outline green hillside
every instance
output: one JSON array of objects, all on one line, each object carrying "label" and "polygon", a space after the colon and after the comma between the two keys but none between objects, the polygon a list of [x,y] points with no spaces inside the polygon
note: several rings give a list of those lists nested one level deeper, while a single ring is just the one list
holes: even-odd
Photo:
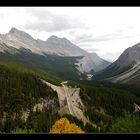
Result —
[{"label": "green hillside", "polygon": [[[138,104],[136,105],[140,106],[140,96],[139,92],[140,88],[139,86],[131,86],[124,84],[113,84],[108,82],[98,81],[81,81],[81,83],[78,83],[71,81],[67,84],[73,87],[75,86],[80,87],[80,95],[83,102],[85,106],[85,114],[89,119],[91,121],[97,124],[98,127],[100,127],[100,131],[98,129],[94,131],[96,132],[121,132],[121,127],[122,125],[120,121],[123,120],[128,122],[124,124],[125,132],[134,132],[136,131],[132,131],[137,129],[138,125],[132,124],[130,121],[130,124],[126,124],[129,122],[125,119],[129,118],[126,116],[133,116],[133,122],[140,124],[139,113],[140,112],[135,112],[135,105],[133,104]],[[131,128],[126,129],[128,128],[126,127],[130,125],[131,125]],[[88,126],[89,129],[92,126]],[[117,127],[119,128],[113,128],[115,127],[113,126]]]},{"label": "green hillside", "polygon": [[8,70],[19,72],[25,74],[32,74],[38,76],[38,77],[48,81],[54,84],[59,85],[61,85],[59,84],[63,81],[60,78],[54,75],[49,71],[40,69],[34,66],[27,63],[17,62],[19,61],[7,60],[0,60],[0,66],[3,68],[10,69]]},{"label": "green hillside", "polygon": [[59,77],[64,80],[72,80],[79,81],[80,77],[84,77],[84,74],[80,74],[79,76],[79,72],[75,67],[75,63],[78,61],[75,59],[79,57],[63,57],[54,55],[50,55],[44,54],[44,56],[42,55],[34,54],[29,51],[25,49],[19,49],[21,50],[17,53],[12,54],[11,52],[0,53],[0,60],[9,61],[9,60],[11,61],[20,63],[28,65],[34,67],[43,71],[46,71],[51,74],[57,76],[55,77]]},{"label": "green hillside", "polygon": [[[11,59],[7,57],[0,60],[0,125],[0,132],[21,133],[19,132],[32,133],[45,133],[49,132],[52,126],[60,117],[58,113],[59,107],[57,93],[55,92],[49,87],[42,83],[40,79],[43,79],[55,85],[60,85],[61,82],[71,76],[73,72],[67,73],[72,68],[74,60],[72,62],[71,58],[65,58],[63,64],[63,58],[54,56],[46,58],[48,61],[42,68],[43,60],[41,66],[40,63],[30,61],[26,63],[28,59],[22,61],[16,58]],[[140,123],[139,114],[135,113],[134,103],[140,106],[140,101],[139,86],[131,86],[124,84],[114,84],[107,82],[93,80],[91,81],[84,80],[80,81],[76,78],[72,78],[68,79],[68,85],[75,87],[80,87],[80,96],[85,106],[84,114],[90,121],[95,123],[99,127],[95,128],[88,124],[84,126],[83,122],[74,117],[70,115],[63,115],[66,117],[72,122],[76,124],[82,128],[86,132],[117,132],[121,131],[121,127],[123,124],[126,132],[128,131],[135,132],[139,125],[125,123],[125,119],[128,123],[130,118],[129,116],[133,116],[133,122],[138,124]],[[44,111],[33,111],[36,104],[40,102],[41,98],[51,102],[48,106],[44,108]],[[26,121],[22,120],[23,112],[27,114],[27,112],[29,113]],[[131,129],[127,129],[127,125],[131,125]],[[71,64],[67,67],[68,63],[71,59]],[[63,69],[62,74],[56,72],[61,71]],[[50,69],[54,66],[54,70]],[[65,65],[66,69],[62,67]],[[57,66],[60,65],[61,67]]]}]

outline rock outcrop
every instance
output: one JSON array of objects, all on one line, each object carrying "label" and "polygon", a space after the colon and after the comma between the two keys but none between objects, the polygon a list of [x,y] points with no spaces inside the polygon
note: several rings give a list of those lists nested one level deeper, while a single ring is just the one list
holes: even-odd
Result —
[{"label": "rock outcrop", "polygon": [[66,85],[62,83],[62,86],[56,86],[43,80],[40,80],[44,83],[48,85],[46,86],[50,86],[53,90],[57,92],[58,97],[60,105],[60,114],[64,114],[66,113],[70,114],[74,116],[80,120],[81,120],[85,123],[83,124],[89,123],[95,127],[97,126],[91,122],[85,117],[83,113],[85,108],[83,103],[79,95],[80,89],[81,88],[75,88],[69,87]]}]

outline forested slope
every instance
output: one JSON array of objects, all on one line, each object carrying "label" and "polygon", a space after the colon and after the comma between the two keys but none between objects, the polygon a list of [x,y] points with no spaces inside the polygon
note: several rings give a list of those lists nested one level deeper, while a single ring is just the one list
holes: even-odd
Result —
[{"label": "forested slope", "polygon": [[[44,99],[47,103],[47,105],[43,107],[43,110],[46,110],[46,117],[50,118],[49,117],[53,118],[53,114],[54,114],[58,111],[59,107],[57,93],[53,91],[50,87],[48,87],[40,81],[39,76],[40,75],[41,77],[41,74],[36,74],[31,70],[25,67],[23,68],[18,65],[18,67],[13,67],[17,65],[12,63],[12,67],[11,68],[10,63],[1,62],[0,65],[0,131],[9,132],[14,131],[19,127],[27,127],[27,123],[25,126],[25,119],[26,119],[28,123],[28,118],[29,119],[33,120],[29,122],[30,123],[34,120],[33,117],[38,116],[34,110],[34,106],[38,103]],[[50,112],[51,110],[51,114],[48,114],[47,112]],[[42,112],[43,113],[45,111],[40,111],[40,113]],[[50,105],[49,101],[52,101]],[[49,76],[48,79],[50,78]]]}]

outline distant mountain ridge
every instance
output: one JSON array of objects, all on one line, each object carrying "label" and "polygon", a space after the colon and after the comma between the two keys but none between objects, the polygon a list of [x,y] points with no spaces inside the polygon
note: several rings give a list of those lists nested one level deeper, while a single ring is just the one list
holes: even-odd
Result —
[{"label": "distant mountain ridge", "polygon": [[125,83],[132,83],[139,84],[140,82],[140,43],[139,43],[135,45],[126,49],[114,63],[113,63],[101,72],[101,75],[105,75],[106,80],[108,80],[112,82]]},{"label": "distant mountain ridge", "polygon": [[[49,37],[46,41],[43,41],[39,39],[36,40],[33,38],[28,34],[13,27],[8,33],[4,35],[0,35],[0,50],[1,52],[5,52],[5,50],[8,50],[9,53],[11,48],[12,48],[12,51],[15,47],[18,50],[22,48],[24,48],[32,52],[33,53],[41,55],[49,54],[50,55],[65,56],[69,56],[73,57],[78,56],[82,56],[82,58],[77,60],[79,64],[77,65],[77,69],[81,71],[80,72],[84,73],[85,72],[89,73],[92,71],[96,72],[103,69],[109,65],[111,63],[107,61],[102,59],[96,54],[91,54],[82,49],[69,41],[65,38],[57,38],[59,37],[52,35],[54,36]],[[8,46],[7,48],[3,46]],[[17,53],[17,51],[14,52]]]}]

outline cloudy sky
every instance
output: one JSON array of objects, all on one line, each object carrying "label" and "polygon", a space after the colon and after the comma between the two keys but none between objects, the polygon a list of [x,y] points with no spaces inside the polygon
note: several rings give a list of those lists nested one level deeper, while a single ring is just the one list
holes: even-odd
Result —
[{"label": "cloudy sky", "polygon": [[118,58],[121,53],[127,48],[132,46],[135,44],[140,42],[140,17],[139,19],[140,11],[140,7],[0,7],[0,33],[7,33],[12,27],[16,27],[17,29],[22,30],[28,33],[36,39],[40,39],[45,40],[52,35],[55,35],[59,37],[65,37],[75,44],[89,52],[95,52],[101,57],[107,60],[114,61]]}]

